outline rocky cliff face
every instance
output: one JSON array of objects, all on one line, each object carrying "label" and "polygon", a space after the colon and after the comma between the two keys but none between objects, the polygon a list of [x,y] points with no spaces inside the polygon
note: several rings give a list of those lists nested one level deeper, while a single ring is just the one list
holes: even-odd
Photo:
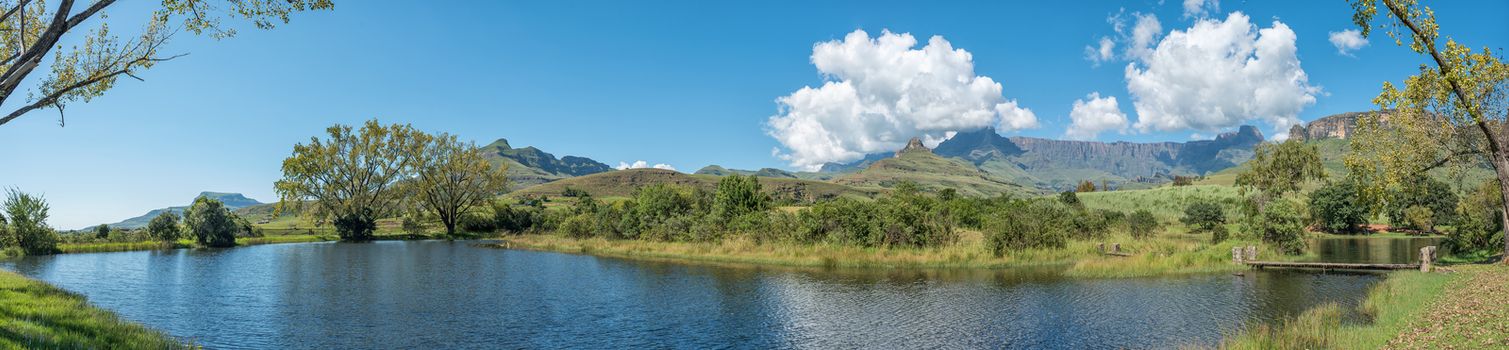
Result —
[{"label": "rocky cliff face", "polygon": [[911,138],[906,146],[900,150],[897,151],[894,156],[900,158],[904,153],[917,152],[926,152],[931,153],[931,150],[926,147],[922,142],[920,138],[915,137]]},{"label": "rocky cliff face", "polygon": [[1367,113],[1376,113],[1372,111],[1367,112],[1353,112],[1331,115],[1314,120],[1305,125],[1296,125],[1289,130],[1289,138],[1302,141],[1328,139],[1346,139],[1355,133],[1355,126],[1358,119]]},{"label": "rocky cliff face", "polygon": [[1242,126],[1235,132],[1220,134],[1216,139],[1186,142],[1161,142],[1151,143],[1072,141],[1023,137],[1009,138],[1023,153],[1018,161],[1028,168],[1095,169],[1129,179],[1181,173],[1201,174],[1233,166],[1250,157],[1252,148],[1263,141],[1263,136],[1254,126]]}]

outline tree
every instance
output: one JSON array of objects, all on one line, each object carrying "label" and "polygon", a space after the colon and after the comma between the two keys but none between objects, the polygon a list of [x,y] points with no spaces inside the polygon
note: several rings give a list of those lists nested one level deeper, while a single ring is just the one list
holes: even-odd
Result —
[{"label": "tree", "polygon": [[1187,206],[1181,222],[1190,227],[1192,231],[1199,232],[1213,231],[1216,227],[1220,227],[1226,223],[1226,217],[1223,209],[1217,204],[1205,201],[1197,201]]},{"label": "tree", "polygon": [[172,211],[165,211],[150,221],[147,227],[147,231],[150,236],[158,241],[169,242],[177,240],[180,235],[181,230],[179,226],[179,215]]},{"label": "tree", "polygon": [[1076,209],[1084,209],[1084,206],[1074,191],[1064,191],[1059,194],[1058,198],[1061,203],[1069,206]]},{"label": "tree", "polygon": [[1095,192],[1097,189],[1096,185],[1090,180],[1082,180],[1076,187],[1075,192]]},{"label": "tree", "polygon": [[443,133],[436,136],[414,133],[417,152],[413,161],[416,171],[414,178],[415,194],[422,205],[437,216],[446,229],[446,234],[455,234],[457,223],[470,209],[486,204],[508,187],[505,167],[494,168],[485,158],[482,150],[472,145],[458,142],[455,136]]},{"label": "tree", "polygon": [[1305,228],[1302,218],[1292,202],[1288,200],[1278,200],[1273,203],[1260,214],[1256,229],[1263,242],[1270,244],[1283,253],[1291,255],[1302,254],[1307,247],[1307,243],[1304,238]]},{"label": "tree", "polygon": [[735,174],[721,178],[716,189],[712,206],[713,214],[725,220],[751,213],[762,212],[768,208],[769,196],[763,192],[756,176],[751,175],[745,176]]},{"label": "tree", "polygon": [[7,190],[5,201],[0,205],[3,209],[4,215],[0,215],[0,222],[7,223],[4,237],[0,237],[0,247],[12,247],[19,248],[27,254],[49,254],[57,252],[56,244],[58,239],[56,232],[46,225],[50,209],[44,198],[24,193],[14,189]]},{"label": "tree", "polygon": [[1273,199],[1279,198],[1288,193],[1298,191],[1307,181],[1324,179],[1326,175],[1316,147],[1296,140],[1290,140],[1280,143],[1260,143],[1254,150],[1254,158],[1247,163],[1249,168],[1236,176],[1235,183],[1244,192],[1255,192],[1253,198],[1260,212],[1264,204]]},{"label": "tree", "polygon": [[1140,209],[1127,216],[1126,221],[1131,235],[1135,238],[1141,239],[1151,237],[1158,224],[1156,219],[1151,212],[1144,209]]},{"label": "tree", "polygon": [[339,237],[343,240],[353,241],[370,240],[376,227],[376,218],[397,212],[404,194],[399,183],[410,175],[415,164],[415,149],[424,136],[407,124],[395,124],[384,126],[374,119],[366,122],[356,134],[350,126],[336,124],[327,129],[330,138],[323,140],[313,136],[309,143],[294,145],[293,155],[283,161],[282,169],[285,177],[274,184],[280,200],[277,211],[283,211],[285,204],[300,208],[310,206],[305,212],[319,221],[333,221]]},{"label": "tree", "polygon": [[96,238],[101,239],[107,239],[110,233],[110,228],[107,224],[102,224],[97,226],[95,230]]},{"label": "tree", "polygon": [[198,244],[208,247],[228,247],[235,246],[235,233],[241,228],[235,222],[231,214],[220,201],[212,198],[202,196],[197,198],[194,202],[185,212],[184,223],[189,233],[194,236]]},{"label": "tree", "polygon": [[[58,0],[51,6],[45,1],[18,0],[0,2],[0,78],[0,104],[20,106],[0,118],[0,126],[37,109],[54,108],[59,111],[59,126],[64,124],[62,113],[66,105],[73,102],[87,102],[106,93],[122,75],[142,80],[137,74],[161,62],[177,58],[184,55],[165,55],[159,51],[179,29],[199,34],[206,32],[217,39],[235,36],[235,29],[222,23],[226,19],[249,20],[256,28],[271,29],[279,22],[287,23],[294,12],[333,9],[332,0],[162,0],[141,32],[121,39],[102,21],[87,31],[80,27],[91,18],[104,17],[105,10],[119,1],[115,0],[93,0],[86,6],[73,0]],[[82,35],[82,44],[65,50],[59,43],[68,34]],[[43,61],[53,62],[49,73],[37,80],[29,78]],[[11,101],[26,80],[37,82],[24,96],[24,101]]]},{"label": "tree", "polygon": [[[1420,227],[1415,221],[1409,220],[1407,212],[1410,208],[1419,207],[1428,211],[1432,224],[1452,222],[1455,218],[1455,211],[1459,197],[1451,190],[1450,185],[1428,176],[1422,175],[1403,183],[1389,191],[1385,211],[1392,225],[1417,230],[1430,231],[1434,227]],[[1416,212],[1415,217],[1419,218],[1421,214]]]},{"label": "tree", "polygon": [[[1443,46],[1437,41],[1442,38],[1433,11],[1410,0],[1352,0],[1354,23],[1360,27],[1362,36],[1368,36],[1375,25],[1402,46],[1407,36],[1410,49],[1429,58],[1434,67],[1421,64],[1419,74],[1406,78],[1402,90],[1386,80],[1374,103],[1391,112],[1367,114],[1358,120],[1358,132],[1347,160],[1350,173],[1375,180],[1371,193],[1380,194],[1385,189],[1426,171],[1448,164],[1472,166],[1487,161],[1495,171],[1500,186],[1509,186],[1509,149],[1505,145],[1509,124],[1509,66],[1502,61],[1502,51],[1496,52],[1487,47],[1476,51],[1447,37]],[[1509,227],[1509,205],[1501,209],[1501,228]],[[1509,265],[1509,240],[1505,240],[1502,262]],[[1509,192],[1501,188],[1501,195],[1509,196]]]},{"label": "tree", "polygon": [[1350,181],[1341,181],[1326,185],[1311,193],[1308,209],[1311,217],[1321,230],[1332,233],[1349,233],[1356,232],[1362,224],[1366,223],[1368,214],[1372,212],[1365,202],[1360,199],[1360,186]]}]

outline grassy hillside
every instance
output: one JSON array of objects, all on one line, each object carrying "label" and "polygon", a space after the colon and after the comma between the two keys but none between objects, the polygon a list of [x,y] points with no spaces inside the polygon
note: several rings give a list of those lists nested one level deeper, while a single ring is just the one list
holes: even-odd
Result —
[{"label": "grassy hillside", "polygon": [[[581,190],[599,198],[624,197],[632,196],[638,188],[662,183],[682,186],[699,187],[709,190],[714,190],[720,177],[715,175],[690,175],[668,170],[652,169],[627,169],[571,178],[529,187],[508,194],[507,196],[516,197],[529,195],[559,197],[566,188]],[[762,178],[758,180],[766,192],[771,192],[773,196],[779,199],[793,199],[801,201],[807,201],[844,196],[871,198],[884,191],[876,188],[857,188],[826,182],[789,178]]]},{"label": "grassy hillside", "polygon": [[963,196],[992,197],[1004,194],[1021,196],[1039,194],[1038,190],[992,178],[971,164],[961,159],[941,157],[925,150],[902,152],[900,156],[876,161],[863,170],[836,178],[833,183],[857,187],[873,187],[890,188],[903,181],[912,181],[925,190],[935,191],[947,188],[955,189]]},{"label": "grassy hillside", "polygon": [[1236,188],[1230,186],[1208,185],[1193,185],[1191,186],[1166,186],[1153,189],[1079,193],[1078,197],[1088,208],[1127,211],[1145,209],[1153,213],[1160,221],[1167,222],[1177,221],[1182,215],[1185,208],[1191,203],[1198,201],[1208,201],[1220,204],[1224,207],[1228,216],[1235,216],[1242,199]]}]

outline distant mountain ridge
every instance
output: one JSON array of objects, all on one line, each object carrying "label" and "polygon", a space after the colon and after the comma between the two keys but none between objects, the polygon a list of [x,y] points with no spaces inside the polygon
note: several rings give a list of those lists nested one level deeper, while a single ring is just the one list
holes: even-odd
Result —
[{"label": "distant mountain ridge", "polygon": [[606,172],[615,169],[605,164],[588,158],[568,155],[560,158],[532,146],[521,148],[513,148],[506,139],[501,138],[483,147],[485,155],[494,166],[508,165],[507,176],[512,182],[512,188],[517,189],[560,179]]},{"label": "distant mountain ridge", "polygon": [[[1215,139],[1184,142],[1156,142],[1152,143],[1076,141],[1025,137],[1003,137],[991,128],[959,132],[932,150],[938,156],[962,159],[970,162],[992,180],[1046,189],[1064,189],[1084,180],[1122,184],[1163,182],[1176,175],[1200,175],[1236,166],[1251,158],[1253,148],[1265,140],[1263,134],[1253,126],[1240,126],[1237,131],[1220,134]],[[826,172],[851,173],[871,166],[876,162],[892,157],[893,153],[873,153],[862,159],[847,163],[827,163],[820,168]]]},{"label": "distant mountain ridge", "polygon": [[[107,225],[113,228],[120,229],[134,229],[144,227],[153,219],[164,213],[171,212],[181,215],[188,207],[188,205],[156,209],[152,210],[140,216],[131,218],[115,223]],[[226,207],[232,210],[247,207],[264,204],[256,200],[246,197],[239,193],[235,193],[213,192],[205,191],[191,199],[189,204],[201,197],[207,197],[221,201]]]}]

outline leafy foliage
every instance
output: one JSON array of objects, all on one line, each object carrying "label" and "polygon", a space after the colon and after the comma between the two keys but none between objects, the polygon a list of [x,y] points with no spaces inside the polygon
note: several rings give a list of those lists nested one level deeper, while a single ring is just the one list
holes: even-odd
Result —
[{"label": "leafy foliage", "polygon": [[206,197],[198,197],[185,213],[184,223],[187,230],[196,240],[198,244],[208,247],[230,247],[236,245],[235,238],[236,234],[244,228],[236,223],[233,218],[234,214],[229,212],[220,201]]},{"label": "leafy foliage", "polygon": [[1367,223],[1366,217],[1371,211],[1360,197],[1360,186],[1351,181],[1341,181],[1328,184],[1311,193],[1308,209],[1311,217],[1322,231],[1334,233],[1347,233],[1358,232],[1360,225]]},{"label": "leafy foliage", "polygon": [[176,213],[171,211],[167,211],[153,218],[148,225],[146,229],[150,237],[156,240],[166,242],[177,240],[180,236],[181,230],[179,226],[180,216]]},{"label": "leafy foliage", "polygon": [[352,127],[338,124],[327,129],[328,139],[311,138],[309,144],[295,144],[292,156],[283,161],[282,170],[285,177],[274,184],[280,198],[279,209],[286,205],[313,206],[304,213],[322,221],[333,220],[341,240],[370,240],[378,218],[395,212],[404,196],[399,182],[409,175],[416,162],[415,150],[426,138],[422,133],[405,124],[382,125],[376,120],[369,120],[355,134]]},{"label": "leafy foliage", "polygon": [[433,136],[418,132],[406,133],[414,138],[413,146],[415,150],[411,161],[415,169],[412,183],[414,187],[413,193],[420,205],[434,213],[445,227],[447,234],[455,234],[457,221],[471,209],[488,203],[508,188],[508,180],[505,167],[495,169],[484,156],[483,151],[473,145],[460,143],[454,135],[444,134]]},{"label": "leafy foliage", "polygon": [[[1412,180],[1405,182],[1390,192],[1386,208],[1386,213],[1392,225],[1416,230],[1427,231],[1433,230],[1434,226],[1419,226],[1420,222],[1410,221],[1409,209],[1419,207],[1428,213],[1432,224],[1452,222],[1455,218],[1455,210],[1457,206],[1458,197],[1448,184],[1427,176],[1419,176]],[[1423,218],[1426,213],[1415,213],[1414,218]]]},{"label": "leafy foliage", "polygon": [[1181,220],[1184,224],[1192,228],[1192,231],[1201,232],[1201,231],[1208,232],[1226,223],[1226,216],[1222,207],[1214,203],[1206,201],[1198,201],[1189,204],[1186,208],[1183,218]]},{"label": "leafy foliage", "polygon": [[1254,158],[1248,162],[1249,168],[1236,176],[1235,184],[1245,190],[1257,192],[1259,204],[1298,190],[1307,181],[1324,179],[1326,175],[1317,147],[1297,140],[1289,140],[1281,143],[1262,143],[1254,149]]},{"label": "leafy foliage", "polygon": [[768,207],[769,196],[761,191],[761,186],[754,175],[744,176],[735,174],[720,178],[714,197],[713,208],[714,215],[724,218],[733,218],[751,213],[764,211]]},{"label": "leafy foliage", "polygon": [[1277,250],[1286,254],[1295,255],[1302,254],[1309,244],[1304,240],[1305,224],[1295,204],[1288,200],[1278,200],[1267,206],[1258,219],[1254,231],[1258,232],[1261,239],[1264,243],[1271,245]]},{"label": "leafy foliage", "polygon": [[0,248],[16,248],[27,254],[51,254],[57,252],[58,234],[51,228],[46,225],[50,208],[44,198],[21,192],[15,189],[8,189],[4,202],[0,204],[4,215],[0,215],[0,226],[5,226],[0,231]]},{"label": "leafy foliage", "polygon": [[1495,181],[1487,181],[1465,195],[1459,203],[1456,209],[1457,220],[1453,231],[1449,232],[1442,246],[1457,255],[1470,255],[1499,248],[1504,244],[1503,211],[1501,186]]},{"label": "leafy foliage", "polygon": [[1158,222],[1151,212],[1144,210],[1136,210],[1126,217],[1126,221],[1129,233],[1135,238],[1140,239],[1151,237],[1158,227]]},{"label": "leafy foliage", "polygon": [[1039,248],[1064,248],[1067,244],[1067,235],[1064,233],[1069,226],[1070,209],[1059,203],[1043,201],[1021,201],[1013,204],[1011,209],[1002,211],[1000,216],[988,221],[986,231],[988,249],[996,256],[1001,256],[1011,250]]}]

